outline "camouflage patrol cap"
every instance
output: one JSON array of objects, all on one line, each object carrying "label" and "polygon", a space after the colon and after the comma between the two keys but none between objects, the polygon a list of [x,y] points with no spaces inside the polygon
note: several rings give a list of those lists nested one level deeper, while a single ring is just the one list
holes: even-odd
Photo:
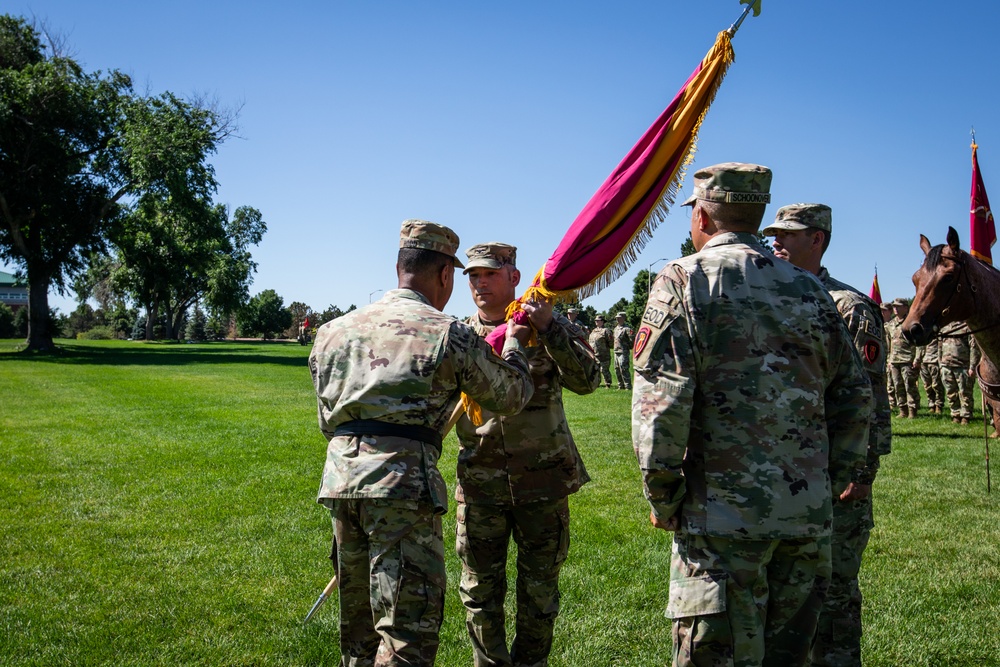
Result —
[{"label": "camouflage patrol cap", "polygon": [[601,315],[597,315],[594,319],[595,322],[602,322],[604,321],[604,317]]},{"label": "camouflage patrol cap", "polygon": [[566,310],[567,314],[573,314],[571,313],[579,314],[579,309],[574,307],[572,307]]},{"label": "camouflage patrol cap", "polygon": [[770,202],[769,189],[773,175],[769,168],[753,164],[730,162],[715,165],[698,170],[695,174],[693,193],[682,205],[686,206],[693,205],[698,199],[724,203],[757,204],[766,204]]},{"label": "camouflage patrol cap", "polygon": [[459,236],[448,227],[431,222],[417,219],[407,219],[401,224],[399,248],[411,248],[435,251],[451,257],[456,268],[465,268],[456,256],[459,245]]},{"label": "camouflage patrol cap", "polygon": [[910,304],[902,298],[897,298],[890,304],[894,307],[908,307]]},{"label": "camouflage patrol cap", "polygon": [[621,318],[627,317],[626,313],[624,312],[617,312],[616,314],[616,318],[619,317],[623,317]]},{"label": "camouflage patrol cap", "polygon": [[499,269],[506,265],[516,267],[516,247],[511,245],[497,242],[489,242],[472,246],[466,252],[468,260],[464,273],[474,268],[480,268]]},{"label": "camouflage patrol cap", "polygon": [[765,236],[774,236],[778,230],[798,231],[811,228],[832,232],[832,210],[828,205],[811,203],[800,203],[781,207],[777,212],[774,223],[765,228],[762,232]]}]

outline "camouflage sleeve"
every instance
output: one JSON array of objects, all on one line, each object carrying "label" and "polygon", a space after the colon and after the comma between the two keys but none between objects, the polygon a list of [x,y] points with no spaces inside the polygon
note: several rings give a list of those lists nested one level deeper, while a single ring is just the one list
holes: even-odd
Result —
[{"label": "camouflage sleeve", "polygon": [[978,344],[971,333],[968,337],[969,341],[970,355],[970,362],[969,371],[973,373],[981,361],[981,352]]},{"label": "camouflage sleeve", "polygon": [[599,368],[594,350],[590,346],[580,330],[572,325],[568,320],[558,315],[547,332],[538,334],[538,339],[557,367],[562,386],[577,394],[583,395],[591,393],[600,385]]},{"label": "camouflage sleeve", "polygon": [[664,279],[658,279],[649,298],[633,351],[635,372],[633,388],[632,421],[632,436],[635,453],[643,479],[644,492],[655,516],[663,521],[676,514],[680,508],[686,492],[686,483],[681,468],[687,446],[694,396],[695,360],[685,312],[680,298],[682,287]]},{"label": "camouflage sleeve", "polygon": [[[886,380],[887,354],[885,348],[881,314],[862,300],[857,300],[845,311],[841,312],[871,385],[873,400],[872,418],[869,427],[867,451],[864,467],[856,472],[853,479],[855,483],[869,485],[873,483],[880,466],[880,457],[891,452],[891,415]],[[927,347],[922,346],[917,349],[921,359]]]},{"label": "camouflage sleeve", "polygon": [[851,342],[845,321],[838,314],[835,323],[831,321],[830,326],[832,333],[829,361],[835,373],[825,393],[825,411],[830,448],[829,471],[833,492],[836,497],[853,481],[855,473],[865,462],[869,439],[869,429],[872,410],[872,388],[857,351]]},{"label": "camouflage sleeve", "polygon": [[925,354],[926,346],[918,346],[916,349],[914,360],[917,363],[922,365],[924,357]]},{"label": "camouflage sleeve", "polygon": [[508,339],[505,343],[501,358],[497,356],[490,345],[468,325],[455,321],[451,326],[445,346],[446,352],[452,359],[457,372],[459,388],[483,407],[499,415],[512,415],[521,411],[533,395],[534,387],[530,374],[528,362],[523,349],[516,339]]}]

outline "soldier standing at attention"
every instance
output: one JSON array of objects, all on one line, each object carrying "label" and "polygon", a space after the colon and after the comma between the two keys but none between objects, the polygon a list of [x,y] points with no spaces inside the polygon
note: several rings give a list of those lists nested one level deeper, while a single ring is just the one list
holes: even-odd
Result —
[{"label": "soldier standing at attention", "polygon": [[939,336],[941,342],[940,353],[940,366],[942,381],[948,398],[948,402],[953,423],[968,424],[973,414],[973,399],[974,385],[972,380],[980,360],[980,353],[968,326],[964,321],[951,323],[942,327]]},{"label": "soldier standing at attention", "polygon": [[[520,414],[505,417],[483,409],[481,425],[476,425],[464,414],[455,425],[460,444],[458,463],[456,551],[463,564],[460,593],[467,610],[467,627],[472,641],[475,667],[519,667],[546,665],[553,639],[554,623],[559,611],[558,575],[569,550],[569,496],[590,480],[568,426],[562,403],[562,387],[581,395],[591,393],[599,384],[596,358],[580,331],[546,302],[528,302],[522,305],[537,335],[538,345],[526,348],[535,390],[532,398]],[[516,247],[500,243],[486,243],[469,248],[466,272],[477,311],[467,322],[483,338],[505,320],[506,307],[514,300],[521,273],[516,268]],[[506,564],[510,538],[517,546],[515,635],[508,651],[505,627],[504,603],[507,590]]]},{"label": "soldier standing at attention", "polygon": [[944,396],[941,380],[939,361],[940,339],[934,338],[925,345],[917,347],[916,361],[919,365],[919,377],[923,383],[928,400],[928,409],[933,414],[941,414],[943,410]]},{"label": "soldier standing at attention", "polygon": [[616,378],[618,383],[618,389],[632,390],[632,379],[629,361],[630,353],[632,349],[634,335],[632,330],[626,322],[626,312],[617,312],[616,317],[616,324],[613,333]]},{"label": "soldier standing at attention", "polygon": [[[887,302],[883,302],[880,306],[884,324],[883,333],[883,338],[888,359],[891,355],[891,326],[894,319],[894,315],[891,303]],[[886,384],[890,408],[893,412],[896,407],[891,373],[886,372]]]},{"label": "soldier standing at attention", "polygon": [[585,336],[589,336],[589,328],[579,321],[579,308],[572,307],[567,310],[567,319],[574,325],[580,328]]},{"label": "soldier standing at attention", "polygon": [[667,613],[673,620],[674,665],[795,666],[806,665],[831,572],[830,532],[833,517],[832,500],[847,488],[864,459],[872,400],[870,387],[842,319],[831,298],[813,276],[769,254],[756,237],[768,201],[771,171],[755,164],[726,163],[697,171],[692,198],[691,231],[696,253],[668,264],[654,281],[634,347],[633,441],[654,526],[674,533]]},{"label": "soldier standing at attention", "polygon": [[433,665],[438,647],[446,581],[441,516],[447,509],[446,485],[437,467],[444,429],[463,391],[496,413],[512,414],[521,410],[534,391],[522,342],[530,337],[530,326],[509,327],[501,358],[469,327],[441,312],[452,294],[459,239],[449,228],[421,220],[406,220],[402,226],[397,265],[398,289],[387,292],[379,301],[328,322],[319,329],[308,361],[318,400],[319,426],[329,445],[318,501],[331,509],[334,532],[334,554],[340,602],[340,645],[343,665]]},{"label": "soldier standing at attention", "polygon": [[822,257],[829,246],[832,230],[832,212],[829,206],[821,204],[797,204],[779,208],[774,223],[762,231],[764,235],[775,237],[773,244],[776,256],[817,276],[832,297],[846,325],[871,384],[874,400],[873,419],[868,433],[866,465],[833,503],[832,561],[833,571],[829,591],[824,603],[811,653],[811,666],[816,667],[861,667],[862,597],[858,577],[873,523],[871,488],[880,464],[880,457],[891,452],[891,413],[886,386],[886,355],[882,317],[878,305],[858,290],[832,278],[822,263]]},{"label": "soldier standing at attention", "polygon": [[611,389],[611,384],[610,364],[611,362],[611,351],[613,344],[611,331],[604,326],[605,321],[602,315],[595,316],[595,324],[594,328],[589,335],[589,343],[595,354],[604,383],[605,387]]},{"label": "soldier standing at attention", "polygon": [[895,317],[888,326],[891,339],[888,361],[892,380],[892,390],[900,418],[915,418],[920,404],[920,397],[917,384],[918,370],[915,347],[907,341],[903,335],[902,324],[906,318],[909,310],[909,304],[900,297],[891,302]]}]

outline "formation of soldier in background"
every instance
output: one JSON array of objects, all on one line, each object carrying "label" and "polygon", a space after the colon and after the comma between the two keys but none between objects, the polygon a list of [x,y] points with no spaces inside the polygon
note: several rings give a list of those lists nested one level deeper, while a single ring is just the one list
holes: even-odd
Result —
[{"label": "formation of soldier in background", "polygon": [[[903,338],[901,325],[909,311],[909,301],[897,299],[887,306],[892,315],[886,322],[886,343],[889,348],[889,360],[892,371],[887,384],[892,409],[898,411],[899,418],[916,418],[921,408],[921,397],[917,380],[922,382],[927,398],[927,409],[930,414],[943,414],[946,407],[954,424],[968,424],[972,418],[976,369],[981,359],[981,353],[967,324],[963,322],[952,323],[942,328],[937,337],[925,346],[913,346]],[[883,313],[887,312],[886,304],[883,304]]]}]

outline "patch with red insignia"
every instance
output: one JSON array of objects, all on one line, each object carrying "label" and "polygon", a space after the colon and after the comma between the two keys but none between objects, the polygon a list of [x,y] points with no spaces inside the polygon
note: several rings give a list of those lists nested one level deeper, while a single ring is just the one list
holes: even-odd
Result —
[{"label": "patch with red insignia", "polygon": [[863,351],[866,361],[870,364],[874,364],[879,358],[881,347],[877,342],[869,341],[863,345]]},{"label": "patch with red insignia", "polygon": [[636,336],[633,349],[633,355],[635,359],[638,359],[642,351],[650,339],[651,331],[649,327],[645,326],[641,327]]}]

